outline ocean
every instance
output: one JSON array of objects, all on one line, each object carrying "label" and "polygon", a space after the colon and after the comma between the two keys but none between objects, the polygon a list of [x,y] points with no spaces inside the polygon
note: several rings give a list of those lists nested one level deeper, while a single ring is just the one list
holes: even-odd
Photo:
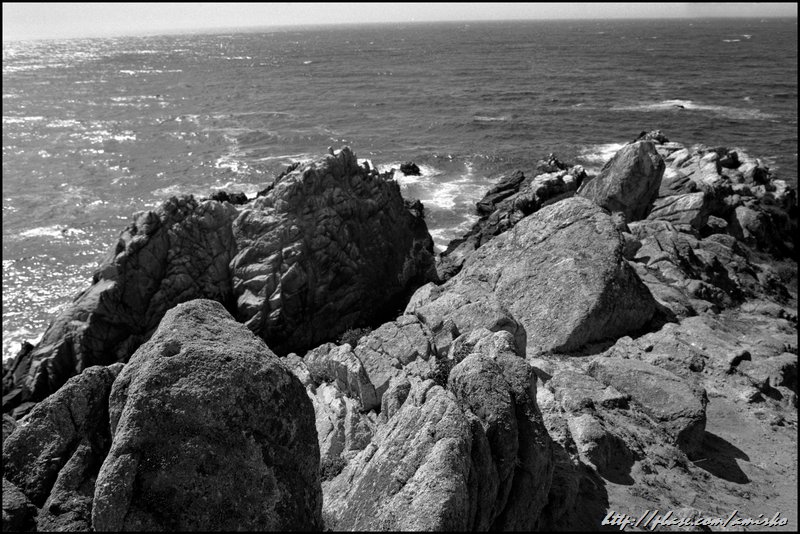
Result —
[{"label": "ocean", "polygon": [[151,209],[172,195],[187,193],[206,196],[218,190],[243,191],[252,197],[292,161],[306,161],[345,145],[383,171],[410,160],[420,165],[422,176],[395,175],[406,197],[423,200],[429,229],[440,249],[475,222],[474,204],[500,175],[517,168],[530,172],[538,160],[553,152],[561,159],[596,171],[618,148],[644,130],[661,129],[673,141],[739,147],[766,162],[780,178],[797,185],[797,18],[793,19],[745,19],[452,23],[290,28],[211,34],[3,42],[3,219],[3,359],[14,356],[22,340],[36,340],[62,307],[90,283],[92,273],[136,211]]}]

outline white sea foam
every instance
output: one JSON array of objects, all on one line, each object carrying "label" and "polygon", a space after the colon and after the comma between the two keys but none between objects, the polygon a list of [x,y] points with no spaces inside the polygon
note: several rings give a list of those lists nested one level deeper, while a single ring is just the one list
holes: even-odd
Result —
[{"label": "white sea foam", "polygon": [[582,149],[579,155],[579,159],[588,166],[601,166],[615,155],[626,143],[606,143],[604,144],[593,145]]},{"label": "white sea foam", "polygon": [[45,118],[41,116],[26,116],[22,117],[14,116],[2,116],[2,124],[23,124],[27,122],[41,121]]},{"label": "white sea foam", "polygon": [[129,70],[125,69],[118,72],[121,74],[125,74],[133,76],[140,74],[150,74],[173,73],[180,73],[184,71],[181,69],[143,69]]},{"label": "white sea foam", "polygon": [[626,106],[619,106],[611,109],[615,111],[632,111],[653,112],[668,111],[672,110],[677,111],[686,110],[710,113],[721,118],[740,120],[752,119],[761,120],[773,119],[778,118],[774,115],[762,112],[760,110],[751,108],[741,108],[701,103],[690,100],[678,99],[670,99],[657,102],[642,103]]},{"label": "white sea foam", "polygon": [[62,239],[69,237],[74,237],[86,234],[85,231],[75,228],[71,228],[59,225],[54,225],[50,226],[35,228],[20,232],[18,236],[22,238],[35,238],[42,237]]}]

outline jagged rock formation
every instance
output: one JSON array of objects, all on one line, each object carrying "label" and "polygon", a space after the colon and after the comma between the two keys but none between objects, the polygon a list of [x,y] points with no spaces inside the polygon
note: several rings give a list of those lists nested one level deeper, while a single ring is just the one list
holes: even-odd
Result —
[{"label": "jagged rock formation", "polygon": [[419,206],[406,206],[395,182],[359,166],[355,155],[347,148],[305,167],[292,166],[256,199],[243,204],[236,194],[236,207],[219,195],[220,200],[197,200],[190,196],[172,198],[153,211],[136,214],[107,261],[96,272],[92,285],[50,325],[39,344],[21,352],[4,378],[4,412],[28,400],[39,401],[60,387],[71,376],[91,366],[127,361],[136,348],[150,337],[167,310],[180,303],[201,297],[221,302],[234,316],[264,338],[279,353],[312,348],[353,326],[386,321],[418,286],[435,279],[431,241]]},{"label": "jagged rock formation", "polygon": [[239,250],[231,263],[237,318],[266,340],[277,352],[304,351],[333,338],[347,328],[389,319],[412,291],[435,276],[433,268],[432,242],[422,218],[411,213],[404,203],[397,184],[362,168],[351,151],[345,148],[335,156],[282,176],[264,196],[255,200],[250,208],[243,210],[232,226]]},{"label": "jagged rock formation", "polygon": [[312,408],[301,385],[259,338],[233,319],[217,301],[197,300],[175,307],[166,314],[154,336],[136,352],[115,382],[109,400],[110,424],[113,442],[97,477],[91,523],[95,530],[311,530],[320,528],[321,495],[319,477],[319,454]]}]

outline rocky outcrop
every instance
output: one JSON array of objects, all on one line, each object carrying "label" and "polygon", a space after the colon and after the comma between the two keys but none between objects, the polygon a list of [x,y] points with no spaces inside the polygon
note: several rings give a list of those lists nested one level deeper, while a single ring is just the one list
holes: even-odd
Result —
[{"label": "rocky outcrop", "polygon": [[623,212],[626,221],[635,221],[646,217],[658,194],[665,165],[653,141],[638,141],[623,147],[605,164],[597,177],[583,184],[577,194],[593,201],[600,206],[612,212]]},{"label": "rocky outcrop", "polygon": [[317,529],[321,527],[320,511],[319,450],[315,433],[313,409],[301,384],[254,334],[232,319],[219,302],[196,300],[173,308],[165,316],[154,336],[133,355],[113,386],[109,402],[112,446],[98,474],[91,520],[95,530],[256,530]]},{"label": "rocky outcrop", "polygon": [[337,153],[304,167],[292,166],[256,199],[242,203],[241,195],[215,195],[213,199],[199,201],[190,196],[172,198],[155,210],[136,214],[110,255],[94,275],[93,284],[59,315],[46,331],[40,344],[22,351],[4,377],[4,413],[29,400],[38,401],[59,388],[71,376],[91,366],[126,361],[138,346],[149,338],[168,309],[197,297],[218,301],[280,353],[309,349],[356,325],[379,324],[404,306],[409,293],[435,277],[431,242],[419,206],[406,205],[395,182],[361,166],[347,147]]},{"label": "rocky outcrop", "polygon": [[[655,305],[651,295],[622,257],[623,243],[611,217],[591,201],[579,197],[563,200],[524,219],[510,230],[486,243],[471,256],[460,273],[425,298],[412,298],[407,311],[416,315],[435,332],[446,319],[452,319],[461,333],[483,325],[492,330],[507,329],[520,340],[527,338],[528,355],[551,351],[575,351],[591,342],[618,337],[642,328],[654,313]],[[484,323],[465,325],[463,308],[479,305],[506,311],[511,316],[500,323],[482,310],[477,317]]]},{"label": "rocky outcrop", "polygon": [[452,241],[438,259],[437,270],[439,277],[444,281],[458,273],[466,260],[476,249],[494,237],[512,227],[525,217],[548,205],[572,196],[587,176],[581,165],[570,167],[551,155],[548,160],[539,162],[533,177],[527,178],[521,171],[517,171],[500,179],[476,205],[478,213],[481,217],[464,237]]},{"label": "rocky outcrop", "polygon": [[412,214],[404,203],[397,184],[361,167],[350,150],[346,148],[310,166],[297,169],[278,179],[270,191],[243,210],[232,226],[239,250],[231,262],[234,295],[236,299],[236,318],[262,337],[279,353],[306,350],[335,337],[349,327],[379,323],[390,318],[413,290],[434,277],[432,242],[422,218]]}]

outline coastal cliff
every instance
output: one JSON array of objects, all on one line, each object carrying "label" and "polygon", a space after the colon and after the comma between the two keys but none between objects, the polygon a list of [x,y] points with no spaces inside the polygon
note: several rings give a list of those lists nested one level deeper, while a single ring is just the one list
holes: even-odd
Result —
[{"label": "coastal cliff", "polygon": [[[348,147],[304,167],[292,166],[255,199],[177,197],[134,219],[86,291],[50,326],[38,346],[24,348],[4,375],[4,529],[307,530],[598,530],[609,511],[675,510],[685,517],[711,517],[729,509],[757,518],[769,503],[790,515],[797,504],[793,478],[780,482],[797,461],[784,451],[797,445],[796,193],[761,163],[737,149],[682,146],[653,131],[622,148],[594,177],[553,157],[536,164],[529,178],[521,170],[500,180],[477,205],[480,220],[435,261],[421,205],[403,200],[396,182],[360,164]],[[343,342],[339,335],[355,327],[365,327]]]}]

